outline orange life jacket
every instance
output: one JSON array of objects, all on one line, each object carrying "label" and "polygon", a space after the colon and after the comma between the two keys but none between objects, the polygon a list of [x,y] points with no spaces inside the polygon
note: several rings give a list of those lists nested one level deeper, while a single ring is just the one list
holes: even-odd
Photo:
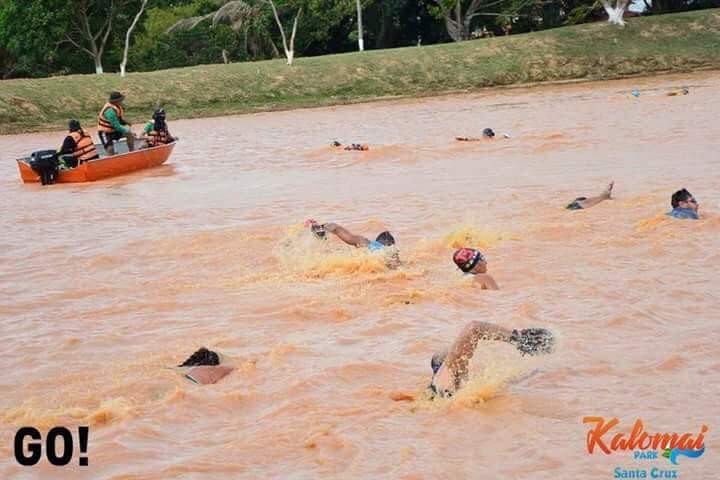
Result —
[{"label": "orange life jacket", "polygon": [[105,119],[104,115],[107,110],[111,109],[115,110],[118,119],[122,124],[124,120],[123,117],[124,112],[122,106],[114,104],[107,102],[101,110],[98,116],[98,130],[105,132],[111,132],[115,131],[112,125],[109,121]]},{"label": "orange life jacket", "polygon": [[[172,138],[170,135],[168,130],[158,132],[154,129],[147,133],[148,141],[148,146],[153,147],[166,144],[171,142]],[[154,126],[154,121],[150,121]]]},{"label": "orange life jacket", "polygon": [[79,164],[98,157],[98,153],[94,143],[90,135],[86,134],[83,130],[71,132],[70,135],[76,143],[76,146],[72,154],[77,160]]}]

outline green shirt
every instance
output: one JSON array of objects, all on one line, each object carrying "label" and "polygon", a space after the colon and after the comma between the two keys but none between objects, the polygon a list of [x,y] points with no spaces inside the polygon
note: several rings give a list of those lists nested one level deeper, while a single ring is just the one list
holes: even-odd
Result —
[{"label": "green shirt", "polygon": [[130,132],[130,128],[123,126],[120,122],[114,109],[108,108],[103,115],[106,120],[110,123],[115,131],[126,134]]}]

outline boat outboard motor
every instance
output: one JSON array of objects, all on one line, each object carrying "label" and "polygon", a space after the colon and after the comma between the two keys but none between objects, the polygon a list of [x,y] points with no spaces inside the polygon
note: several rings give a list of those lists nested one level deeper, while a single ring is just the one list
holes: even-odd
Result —
[{"label": "boat outboard motor", "polygon": [[39,174],[42,185],[54,184],[57,177],[59,165],[56,151],[52,150],[43,150],[39,151],[33,152],[29,164],[35,172]]}]

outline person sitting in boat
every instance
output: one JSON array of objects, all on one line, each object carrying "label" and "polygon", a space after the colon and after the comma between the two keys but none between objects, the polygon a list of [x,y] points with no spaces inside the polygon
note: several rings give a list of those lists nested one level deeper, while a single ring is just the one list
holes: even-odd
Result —
[{"label": "person sitting in boat", "polygon": [[456,265],[464,274],[473,276],[474,282],[475,280],[482,290],[498,290],[499,288],[493,277],[487,274],[487,262],[485,258],[479,250],[472,248],[460,248],[453,254],[453,260]]},{"label": "person sitting in boat", "polygon": [[308,219],[305,223],[316,237],[322,239],[326,239],[326,232],[334,234],[345,243],[360,248],[366,248],[371,252],[376,252],[385,255],[386,259],[385,263],[390,268],[397,268],[400,264],[399,254],[395,245],[395,239],[389,231],[383,231],[373,240],[352,233],[343,227],[335,223],[330,223],[320,224],[313,219]]},{"label": "person sitting in boat", "polygon": [[166,120],[166,114],[163,108],[158,108],[154,113],[151,121],[150,121],[145,125],[144,132],[146,139],[147,147],[153,147],[170,143],[176,140],[169,132]]},{"label": "person sitting in boat", "polygon": [[98,118],[98,134],[107,153],[110,156],[115,154],[113,142],[126,137],[129,151],[134,151],[134,136],[130,128],[131,124],[126,121],[123,117],[124,113],[122,103],[125,97],[119,92],[114,91],[110,95],[108,102],[103,107],[99,113]]},{"label": "person sitting in boat", "polygon": [[369,150],[369,146],[366,144],[356,144],[354,143],[349,145],[343,146],[340,142],[336,141],[333,141],[332,146],[337,148],[338,147],[343,147],[344,150],[349,151],[355,150],[356,151],[365,151]]},{"label": "person sitting in boat", "polygon": [[553,353],[555,349],[555,338],[552,332],[544,328],[510,329],[486,322],[473,321],[468,324],[449,348],[435,353],[431,359],[432,377],[428,389],[430,399],[452,397],[466,382],[470,376],[470,362],[480,342],[495,341],[505,342],[513,346],[523,355],[529,355],[533,356]]},{"label": "person sitting in boat", "polygon": [[68,126],[69,133],[65,138],[62,145],[58,151],[58,155],[67,168],[73,168],[87,161],[98,159],[99,157],[95,144],[90,135],[84,132],[79,121],[74,119],[69,121]]}]

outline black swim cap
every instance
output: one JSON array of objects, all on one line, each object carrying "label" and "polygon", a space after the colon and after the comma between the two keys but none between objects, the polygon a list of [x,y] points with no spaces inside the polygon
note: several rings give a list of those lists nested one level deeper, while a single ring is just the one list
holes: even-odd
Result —
[{"label": "black swim cap", "polygon": [[377,242],[381,243],[386,246],[390,246],[395,244],[395,240],[391,233],[388,231],[384,231],[377,236],[376,239]]}]

